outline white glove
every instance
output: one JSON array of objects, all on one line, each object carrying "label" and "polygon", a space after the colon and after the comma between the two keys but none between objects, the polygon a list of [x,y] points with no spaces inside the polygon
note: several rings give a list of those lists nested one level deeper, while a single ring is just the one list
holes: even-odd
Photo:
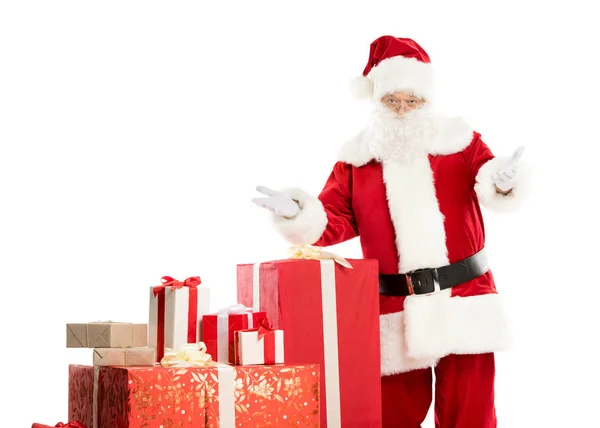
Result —
[{"label": "white glove", "polygon": [[512,155],[510,159],[506,164],[499,168],[493,176],[492,179],[495,186],[503,192],[509,192],[516,184],[519,173],[520,166],[519,165],[519,160],[525,150],[525,146],[520,146]]},{"label": "white glove", "polygon": [[261,207],[269,210],[282,217],[288,218],[292,218],[296,216],[300,210],[298,204],[292,199],[284,193],[272,190],[264,186],[257,186],[255,190],[269,197],[263,198],[253,198],[252,202]]}]

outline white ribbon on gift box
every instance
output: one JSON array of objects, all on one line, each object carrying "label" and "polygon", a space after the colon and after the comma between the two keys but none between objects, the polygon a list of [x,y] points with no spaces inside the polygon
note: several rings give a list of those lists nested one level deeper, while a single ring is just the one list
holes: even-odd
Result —
[{"label": "white ribbon on gift box", "polygon": [[246,314],[248,318],[248,329],[254,328],[253,323],[253,316],[252,309],[248,308],[241,304],[235,304],[218,311],[217,324],[217,343],[218,351],[216,360],[219,362],[229,362],[229,314]]},{"label": "white ribbon on gift box", "polygon": [[[341,412],[339,380],[339,369],[337,323],[336,289],[335,272],[335,265],[336,261],[332,259],[320,259],[323,324],[324,358],[325,387],[327,428],[341,428]],[[254,307],[257,311],[260,306],[260,263],[253,264],[253,301]]]},{"label": "white ribbon on gift box", "polygon": [[99,384],[98,386],[100,366],[94,366],[94,370],[93,391],[93,410],[92,408],[93,416],[93,428],[98,428],[98,392]]},{"label": "white ribbon on gift box", "polygon": [[256,311],[260,311],[260,263],[253,264],[253,309]]},{"label": "white ribbon on gift box", "polygon": [[236,424],[235,423],[235,370],[232,366],[224,364],[219,364],[218,369],[219,418],[219,428],[235,428]]}]

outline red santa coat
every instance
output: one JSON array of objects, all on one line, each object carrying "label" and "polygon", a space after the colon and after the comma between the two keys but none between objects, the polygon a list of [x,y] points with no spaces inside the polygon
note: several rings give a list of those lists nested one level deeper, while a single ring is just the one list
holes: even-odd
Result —
[{"label": "red santa coat", "polygon": [[[331,246],[359,236],[364,257],[378,260],[381,274],[405,273],[419,268],[437,268],[466,258],[485,248],[485,235],[480,203],[491,210],[508,211],[518,208],[523,198],[524,189],[520,182],[509,195],[497,194],[491,176],[506,159],[495,158],[479,134],[473,131],[461,119],[444,119],[438,136],[430,142],[425,153],[409,164],[391,160],[378,160],[360,135],[345,145],[320,195],[316,198],[299,189],[289,189],[285,192],[299,202],[302,212],[292,220],[273,217],[277,228],[290,242],[299,245]],[[488,272],[482,276],[453,288],[429,295],[402,297],[380,296],[381,355],[382,374],[387,375],[435,365],[438,359],[448,354],[481,353],[502,350],[510,345],[510,337],[501,299],[496,290],[492,273]]]}]

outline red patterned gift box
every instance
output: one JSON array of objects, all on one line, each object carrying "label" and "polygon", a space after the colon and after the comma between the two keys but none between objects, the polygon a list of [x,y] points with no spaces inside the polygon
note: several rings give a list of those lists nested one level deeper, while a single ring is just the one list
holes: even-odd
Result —
[{"label": "red patterned gift box", "polygon": [[274,327],[285,331],[284,342],[286,364],[319,364],[321,368],[321,426],[331,428],[381,427],[381,390],[378,275],[378,264],[376,260],[348,260],[353,268],[343,267],[331,259],[311,260],[288,260],[242,265],[237,266],[238,301],[257,310],[266,311]]},{"label": "red patterned gift box", "polygon": [[147,367],[129,367],[87,366],[71,365],[69,371],[69,420],[81,420],[88,428],[158,428],[177,427],[181,428],[204,427],[206,411],[205,404],[206,395],[205,380],[208,374],[204,368],[166,368],[161,366]]},{"label": "red patterned gift box", "polygon": [[75,421],[68,423],[64,423],[60,422],[55,425],[49,426],[51,425],[46,425],[37,423],[33,423],[32,428],[87,428],[79,421]]},{"label": "red patterned gift box", "polygon": [[208,354],[212,356],[213,360],[222,363],[235,363],[234,340],[235,331],[251,329],[258,325],[260,321],[267,317],[265,312],[253,312],[251,308],[246,308],[245,306],[237,304],[223,309],[216,314],[210,314],[202,316],[202,340],[206,345]]},{"label": "red patterned gift box", "polygon": [[207,428],[315,427],[319,427],[319,365],[296,366],[286,365],[256,366],[233,366],[221,365],[209,369],[207,397]]},{"label": "red patterned gift box", "polygon": [[292,426],[319,427],[319,366],[256,366],[236,367],[225,365],[214,367],[99,367],[71,365],[69,372],[69,420],[79,419],[89,428],[190,428],[279,427]]},{"label": "red patterned gift box", "polygon": [[79,420],[88,428],[93,428],[93,406],[92,406],[94,395],[94,370],[93,366],[69,365],[69,374],[68,389],[69,393],[68,402],[68,409],[69,421]]}]

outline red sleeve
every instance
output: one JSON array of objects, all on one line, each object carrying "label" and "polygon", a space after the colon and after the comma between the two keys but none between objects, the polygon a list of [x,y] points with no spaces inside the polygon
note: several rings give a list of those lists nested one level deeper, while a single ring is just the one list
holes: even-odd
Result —
[{"label": "red sleeve", "polygon": [[470,171],[471,181],[474,186],[480,169],[487,162],[495,157],[487,145],[483,141],[481,138],[481,134],[474,132],[474,137],[470,145],[463,152]]},{"label": "red sleeve", "polygon": [[324,247],[334,245],[351,239],[358,236],[358,232],[354,215],[352,208],[352,166],[342,162],[335,163],[335,165],[323,189],[318,198],[322,203],[327,216],[327,225],[322,235],[315,245]]}]

